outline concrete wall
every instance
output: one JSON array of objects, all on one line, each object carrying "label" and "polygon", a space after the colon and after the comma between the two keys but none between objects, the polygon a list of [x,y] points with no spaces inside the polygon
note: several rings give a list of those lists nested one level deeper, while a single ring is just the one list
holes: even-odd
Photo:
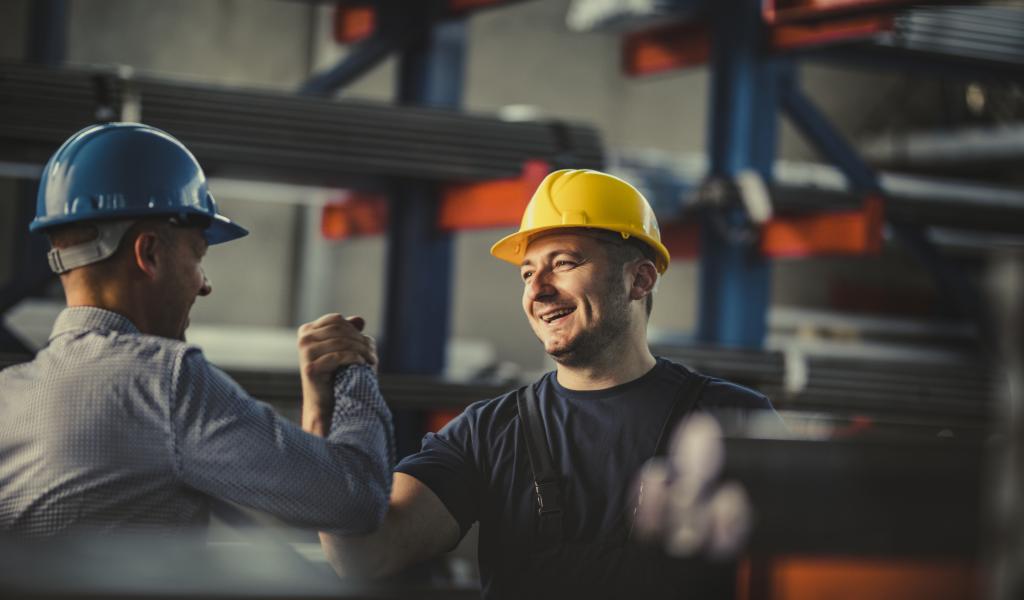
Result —
[{"label": "concrete wall", "polygon": [[[470,18],[464,107],[469,110],[491,112],[511,104],[531,104],[547,115],[592,123],[602,131],[608,149],[655,148],[670,152],[702,152],[707,134],[708,75],[702,68],[637,79],[624,78],[619,69],[619,36],[608,33],[574,34],[564,29],[567,0],[543,0],[481,11]],[[292,89],[313,71],[333,64],[348,51],[331,40],[331,6],[279,0],[71,0],[68,39],[70,63],[123,63],[152,74],[219,84]],[[365,315],[371,333],[379,334],[384,282],[384,239],[364,238],[331,243],[303,233],[310,224],[309,193],[298,189],[268,203],[232,187],[225,195],[214,189],[226,213],[252,229],[251,238],[211,250],[206,265],[216,293],[196,303],[193,322],[291,326],[321,310]],[[518,362],[529,370],[542,367],[545,360],[520,311],[521,288],[514,270],[490,257],[487,249],[506,231],[463,232],[456,238],[452,330],[455,337],[491,340],[501,358]],[[804,70],[805,88],[848,133],[856,133],[859,118],[897,78],[812,66]],[[691,330],[696,316],[696,264],[675,262],[659,289],[652,325],[663,330]],[[811,262],[777,264],[774,292],[777,302],[815,305],[823,299],[821,269]],[[0,2],[0,57],[17,57],[23,44],[27,2]],[[394,90],[394,61],[388,61],[349,88],[340,97],[389,101]],[[808,158],[814,153],[785,125],[781,133],[780,154],[790,158]]]}]

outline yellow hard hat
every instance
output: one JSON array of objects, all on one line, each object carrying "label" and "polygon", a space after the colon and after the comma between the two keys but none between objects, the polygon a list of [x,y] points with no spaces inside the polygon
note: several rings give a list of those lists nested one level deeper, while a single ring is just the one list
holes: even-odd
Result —
[{"label": "yellow hard hat", "polygon": [[665,273],[671,256],[660,240],[660,233],[654,213],[644,196],[630,184],[616,177],[599,171],[563,169],[549,173],[541,183],[524,211],[519,231],[502,239],[492,246],[491,254],[497,258],[519,265],[522,261],[530,240],[539,233],[562,228],[596,228],[620,233],[624,239],[634,237],[644,242],[654,251],[656,267],[659,273]]}]

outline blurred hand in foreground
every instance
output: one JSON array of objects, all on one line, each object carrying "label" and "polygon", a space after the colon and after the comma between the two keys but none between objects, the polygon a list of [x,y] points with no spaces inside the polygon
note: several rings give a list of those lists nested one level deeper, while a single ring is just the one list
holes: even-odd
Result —
[{"label": "blurred hand in foreground", "polygon": [[752,520],[752,512],[748,495],[738,482],[719,482],[725,451],[721,428],[715,419],[706,415],[693,415],[677,428],[667,457],[652,459],[643,466],[636,485],[638,500],[634,531],[638,539],[661,544],[669,555],[680,557],[703,555],[722,560],[733,558],[742,550],[749,536]]}]

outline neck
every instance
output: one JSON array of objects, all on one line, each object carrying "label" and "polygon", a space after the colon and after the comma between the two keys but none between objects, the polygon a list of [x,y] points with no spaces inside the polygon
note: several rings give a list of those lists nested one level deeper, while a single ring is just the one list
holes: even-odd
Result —
[{"label": "neck", "polygon": [[144,334],[158,334],[151,318],[147,315],[145,308],[149,300],[139,293],[132,293],[131,289],[116,285],[87,285],[83,282],[63,279],[67,307],[89,306],[102,309],[117,313],[126,318]]},{"label": "neck", "polygon": [[605,389],[633,381],[650,371],[656,365],[656,360],[648,348],[645,330],[641,335],[625,336],[621,343],[613,344],[587,365],[572,366],[557,364],[556,371],[558,381],[564,388],[581,391]]}]

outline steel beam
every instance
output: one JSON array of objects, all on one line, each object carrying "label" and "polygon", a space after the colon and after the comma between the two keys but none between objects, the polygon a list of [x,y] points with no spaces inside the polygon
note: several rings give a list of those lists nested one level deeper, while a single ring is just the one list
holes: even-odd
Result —
[{"label": "steel beam", "polygon": [[299,88],[300,94],[328,96],[357,79],[392,54],[406,49],[422,41],[428,35],[432,25],[439,17],[446,5],[438,0],[421,0],[411,4],[402,0],[378,0],[374,7],[376,18],[375,32],[369,37],[355,44],[350,53],[335,66],[314,75]]},{"label": "steel beam", "polygon": [[[710,177],[732,179],[743,170],[754,169],[769,181],[776,142],[776,102],[774,65],[761,57],[761,26],[760,3],[753,0],[729,0],[714,4],[712,17],[713,39],[711,62],[712,86],[710,107],[712,112],[709,133]],[[751,230],[745,211],[739,206],[705,209],[701,219],[701,240],[700,291],[697,339],[706,343],[757,348],[763,345],[770,292],[770,266],[749,237],[737,233]]]},{"label": "steel beam", "polygon": [[[852,190],[857,193],[884,195],[884,191],[875,172],[800,90],[795,77],[786,77],[781,83],[781,99],[783,109],[794,125],[818,151],[844,173]],[[941,256],[934,244],[928,239],[923,227],[907,220],[887,215],[887,220],[893,233],[932,276],[942,293],[953,299],[960,311],[976,325],[983,341],[991,340],[993,335],[991,321],[976,285],[960,267]]]},{"label": "steel beam", "polygon": [[[388,238],[388,259],[384,335],[382,346],[382,367],[385,371],[415,374],[438,374],[443,371],[448,337],[452,271],[452,240],[450,234],[439,231],[436,226],[441,191],[435,184],[408,179],[395,184],[391,197]],[[465,24],[461,19],[437,24],[428,39],[411,47],[400,56],[397,100],[402,104],[454,108],[461,104],[465,48]]]}]

